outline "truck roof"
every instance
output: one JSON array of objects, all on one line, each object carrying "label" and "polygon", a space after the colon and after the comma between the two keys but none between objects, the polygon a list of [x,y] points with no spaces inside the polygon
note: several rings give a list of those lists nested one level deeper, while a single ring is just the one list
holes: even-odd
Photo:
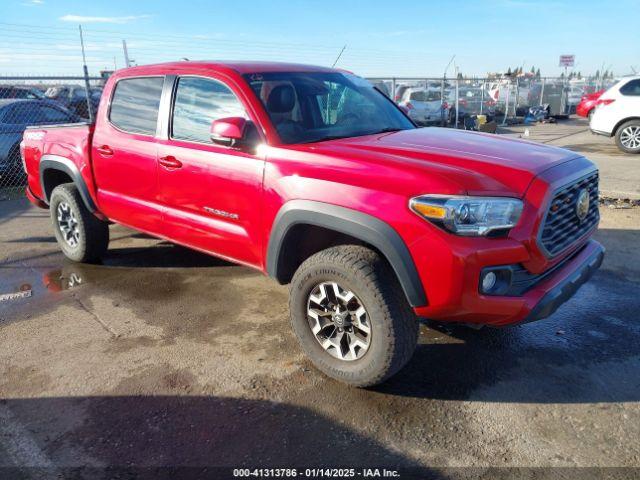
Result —
[{"label": "truck roof", "polygon": [[337,70],[326,67],[292,63],[278,62],[246,61],[217,61],[213,60],[205,61],[197,61],[186,60],[182,61],[161,63],[134,67],[118,70],[115,74],[126,76],[133,74],[147,74],[176,71],[192,68],[201,68],[204,70],[209,69],[218,71],[223,70],[231,70],[239,74],[277,72],[328,72]]}]

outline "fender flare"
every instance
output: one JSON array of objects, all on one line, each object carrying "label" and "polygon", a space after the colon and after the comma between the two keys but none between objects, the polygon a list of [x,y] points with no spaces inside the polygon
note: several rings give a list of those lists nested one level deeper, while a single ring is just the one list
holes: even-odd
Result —
[{"label": "fender flare", "polygon": [[413,259],[406,245],[398,233],[387,223],[373,216],[347,208],[321,202],[305,200],[293,200],[284,204],[277,213],[271,232],[267,249],[266,269],[269,276],[280,280],[282,259],[286,252],[282,252],[282,247],[288,233],[295,225],[306,224],[325,228],[349,235],[375,247],[386,257],[395,272],[408,301],[412,307],[427,305],[426,295]]},{"label": "fender flare", "polygon": [[84,203],[87,209],[93,213],[97,211],[96,206],[90,194],[86,184],[77,166],[70,159],[56,155],[46,154],[41,157],[39,168],[40,181],[45,203],[49,205],[51,191],[47,191],[44,179],[44,175],[47,170],[56,170],[64,172],[70,177],[77,188]]}]

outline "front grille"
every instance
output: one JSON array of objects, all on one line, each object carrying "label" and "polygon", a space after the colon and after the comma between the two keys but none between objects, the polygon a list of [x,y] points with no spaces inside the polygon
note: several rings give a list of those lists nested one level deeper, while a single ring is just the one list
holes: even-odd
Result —
[{"label": "front grille", "polygon": [[[598,172],[596,171],[560,189],[555,193],[539,234],[539,244],[549,256],[555,256],[569,246],[595,226],[599,220],[598,197]],[[584,219],[580,220],[577,214],[577,204],[580,193],[583,189],[587,189],[589,194],[589,209]]]}]

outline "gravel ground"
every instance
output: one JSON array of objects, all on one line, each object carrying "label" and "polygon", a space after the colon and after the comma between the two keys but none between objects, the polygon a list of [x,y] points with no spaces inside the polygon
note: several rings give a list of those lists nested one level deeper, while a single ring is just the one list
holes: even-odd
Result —
[{"label": "gravel ground", "polygon": [[[604,471],[574,467],[640,467],[640,347],[639,343],[640,279],[640,208],[623,209],[603,207],[599,239],[608,249],[603,267],[579,293],[548,320],[509,329],[476,331],[433,324],[421,326],[420,344],[412,362],[392,380],[376,389],[360,390],[331,381],[315,371],[298,349],[288,324],[287,289],[256,272],[113,226],[111,249],[102,266],[74,265],[63,260],[52,235],[47,212],[33,208],[23,201],[0,201],[0,293],[31,292],[31,296],[0,302],[0,477],[11,471],[11,478],[45,478],[78,466],[95,467],[71,478],[109,478],[100,467],[223,466],[372,466],[428,469],[435,477],[487,472],[469,467],[542,467],[553,479],[578,472],[582,479]],[[619,478],[632,478],[639,470],[618,470]]]}]

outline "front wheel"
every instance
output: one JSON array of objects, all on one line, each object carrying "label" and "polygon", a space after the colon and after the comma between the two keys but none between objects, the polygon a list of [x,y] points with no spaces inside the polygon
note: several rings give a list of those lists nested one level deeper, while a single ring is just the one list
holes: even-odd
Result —
[{"label": "front wheel", "polygon": [[381,383],[396,373],[409,361],[416,347],[418,335],[418,322],[391,268],[379,254],[365,247],[348,245],[329,248],[310,257],[299,267],[292,280],[290,296],[291,325],[302,348],[317,368],[330,377],[355,386],[364,387]]},{"label": "front wheel", "polygon": [[58,244],[66,257],[74,261],[90,263],[98,261],[107,250],[109,239],[108,224],[94,216],[85,206],[76,186],[71,183],[55,186],[50,199],[50,212],[55,234]]},{"label": "front wheel", "polygon": [[616,141],[618,148],[626,153],[636,154],[640,153],[640,120],[632,120],[625,123],[619,127],[616,133]]}]

